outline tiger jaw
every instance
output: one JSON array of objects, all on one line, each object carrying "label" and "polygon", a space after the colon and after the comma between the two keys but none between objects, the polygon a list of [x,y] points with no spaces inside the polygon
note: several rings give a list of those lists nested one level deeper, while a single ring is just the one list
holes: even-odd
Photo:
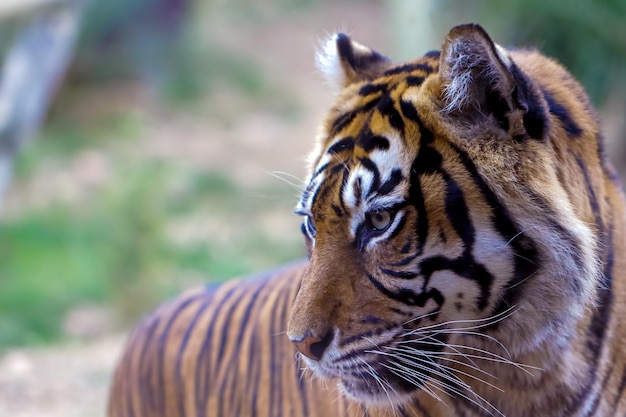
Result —
[{"label": "tiger jaw", "polygon": [[423,334],[416,330],[401,329],[395,337],[385,343],[376,343],[365,337],[370,347],[350,352],[340,352],[333,346],[319,362],[302,356],[308,367],[318,377],[325,380],[338,379],[342,392],[350,398],[361,403],[373,405],[388,405],[390,401],[398,404],[410,399],[415,392],[421,389],[430,390],[427,385],[435,381],[442,367],[438,362],[438,358],[445,348],[448,338],[445,331]]}]

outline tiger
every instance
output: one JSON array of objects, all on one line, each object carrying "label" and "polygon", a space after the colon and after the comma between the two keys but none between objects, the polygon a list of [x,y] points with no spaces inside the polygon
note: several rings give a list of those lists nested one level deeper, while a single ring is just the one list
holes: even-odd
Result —
[{"label": "tiger", "polygon": [[479,24],[465,24],[451,28],[439,50],[400,64],[340,33],[330,36],[317,56],[317,65],[336,90],[336,98],[320,127],[310,161],[310,172],[295,212],[303,218],[302,227],[308,260],[253,279],[229,282],[215,290],[204,288],[183,295],[150,314],[134,331],[113,378],[108,416],[228,416],[473,417],[486,416],[601,417],[626,415],[626,331],[626,258],[626,209],[620,181],[606,154],[599,120],[583,88],[563,66],[534,49],[507,49],[497,44]]}]

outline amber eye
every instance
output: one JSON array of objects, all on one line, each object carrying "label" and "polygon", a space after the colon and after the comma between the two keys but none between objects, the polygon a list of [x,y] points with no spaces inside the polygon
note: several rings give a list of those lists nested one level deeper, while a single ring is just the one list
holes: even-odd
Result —
[{"label": "amber eye", "polygon": [[392,213],[388,210],[378,210],[380,211],[370,212],[368,215],[370,224],[373,229],[380,231],[385,230],[391,224],[392,220]]}]

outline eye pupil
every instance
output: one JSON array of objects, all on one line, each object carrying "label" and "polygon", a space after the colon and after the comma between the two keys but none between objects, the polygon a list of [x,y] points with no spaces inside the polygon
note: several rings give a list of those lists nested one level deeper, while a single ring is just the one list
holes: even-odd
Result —
[{"label": "eye pupil", "polygon": [[370,222],[372,226],[376,230],[383,230],[387,228],[390,224],[392,219],[391,218],[391,213],[387,210],[384,210],[375,212],[370,215]]}]

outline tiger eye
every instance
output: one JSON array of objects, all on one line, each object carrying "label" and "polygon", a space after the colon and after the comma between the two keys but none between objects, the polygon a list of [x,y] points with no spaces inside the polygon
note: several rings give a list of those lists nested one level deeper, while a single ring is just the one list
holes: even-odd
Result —
[{"label": "tiger eye", "polygon": [[389,210],[379,210],[381,211],[372,212],[369,216],[369,220],[372,226],[376,230],[383,230],[387,228],[390,224],[392,220],[391,214]]}]

